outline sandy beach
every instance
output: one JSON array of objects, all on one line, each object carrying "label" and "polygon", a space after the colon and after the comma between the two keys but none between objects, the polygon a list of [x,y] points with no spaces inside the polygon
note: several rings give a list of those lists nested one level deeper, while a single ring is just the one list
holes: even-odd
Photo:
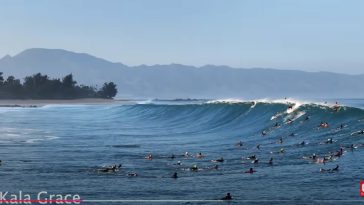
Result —
[{"label": "sandy beach", "polygon": [[83,99],[73,99],[61,100],[57,99],[43,100],[9,100],[0,100],[0,107],[37,107],[47,105],[51,105],[58,104],[65,105],[69,104],[72,105],[76,104],[83,105],[87,105],[108,104],[126,104],[133,103],[136,101],[130,100],[117,100],[111,99],[91,98],[87,98]]}]

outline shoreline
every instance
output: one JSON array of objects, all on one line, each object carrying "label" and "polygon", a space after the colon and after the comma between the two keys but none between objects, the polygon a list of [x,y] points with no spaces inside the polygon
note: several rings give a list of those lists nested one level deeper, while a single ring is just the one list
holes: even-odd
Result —
[{"label": "shoreline", "polygon": [[119,104],[126,104],[136,102],[132,100],[117,100],[113,99],[91,98],[82,98],[80,99],[28,99],[24,100],[18,99],[0,99],[0,107],[39,107],[47,105],[97,105],[112,104],[116,105]]}]

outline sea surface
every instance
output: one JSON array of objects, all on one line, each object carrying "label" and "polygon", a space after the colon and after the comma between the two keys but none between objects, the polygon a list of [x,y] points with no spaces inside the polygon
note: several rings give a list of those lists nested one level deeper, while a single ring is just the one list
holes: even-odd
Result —
[{"label": "sea surface", "polygon": [[[295,204],[351,204],[364,203],[359,194],[359,182],[364,179],[364,136],[354,132],[364,129],[364,100],[354,99],[339,99],[340,108],[335,111],[335,100],[317,102],[289,100],[264,100],[252,101],[230,100],[176,100],[168,101],[158,100],[142,101],[124,105],[50,105],[34,108],[0,108],[0,158],[2,162],[0,169],[0,191],[19,192],[35,194],[39,192],[79,194],[86,204],[148,204],[153,203],[176,204],[243,204],[270,204],[274,203]],[[114,164],[122,164],[121,169],[106,173],[99,170]],[[208,201],[222,198],[229,191],[233,197],[232,202]],[[85,200],[137,200],[121,202],[91,202]],[[339,171],[320,172],[320,168],[331,169],[339,165]],[[254,164],[247,157],[256,155],[258,162]],[[320,122],[327,122],[329,126],[325,128],[319,128]],[[343,147],[343,156],[333,156]],[[250,167],[257,171],[252,174],[245,173]],[[170,178],[175,171],[178,175],[178,179]],[[211,162],[222,157],[225,162]],[[324,165],[321,160],[325,155],[328,159]],[[198,166],[198,172],[190,169],[194,165]],[[314,153],[319,157],[315,160],[310,158]],[[128,176],[128,173],[138,173],[136,177]],[[153,156],[152,160],[144,159],[149,154]],[[273,166],[267,163],[273,157]],[[204,157],[198,158],[196,153],[201,153]],[[332,143],[327,143],[328,138],[332,138]],[[241,141],[243,146],[236,146]]]}]

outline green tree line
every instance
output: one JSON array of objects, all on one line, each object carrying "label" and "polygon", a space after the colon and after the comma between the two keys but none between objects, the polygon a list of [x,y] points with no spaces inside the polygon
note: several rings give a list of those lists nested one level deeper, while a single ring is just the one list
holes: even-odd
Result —
[{"label": "green tree line", "polygon": [[67,75],[61,79],[52,79],[47,76],[40,73],[25,77],[23,82],[13,76],[9,76],[5,80],[1,71],[0,74],[0,99],[65,99],[88,98],[105,98],[110,99],[114,97],[117,93],[116,83],[110,82],[104,83],[100,89],[96,89],[95,87],[82,85],[78,85],[74,79],[72,74]]}]

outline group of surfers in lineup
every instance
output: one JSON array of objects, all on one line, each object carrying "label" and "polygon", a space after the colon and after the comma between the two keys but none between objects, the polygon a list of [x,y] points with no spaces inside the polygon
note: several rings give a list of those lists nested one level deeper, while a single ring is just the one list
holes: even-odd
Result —
[{"label": "group of surfers in lineup", "polygon": [[[314,161],[313,162],[326,164],[326,162],[331,161],[342,156],[344,152],[343,148],[347,148],[352,150],[356,148],[354,144],[349,145],[351,146],[345,147],[341,146],[339,150],[320,157],[314,153],[310,156],[302,158]],[[114,164],[114,165],[103,167],[97,169],[98,172],[116,172],[120,170],[123,164]],[[260,161],[255,154],[250,156],[242,159],[251,160],[252,164],[256,164]],[[320,172],[334,172],[339,171],[339,165],[336,165],[336,167],[329,169],[320,168]],[[318,128],[328,128],[330,123],[322,121],[318,126]],[[201,170],[196,164],[191,167],[187,170],[193,171],[197,171]],[[351,135],[364,135],[364,129],[351,133]],[[223,157],[210,161],[216,163],[222,163],[225,161]],[[334,139],[330,138],[320,144],[330,144],[334,143]],[[257,171],[251,167],[243,173],[252,174]],[[231,194],[227,193],[221,200],[231,200],[232,198]],[[337,103],[332,107],[335,112],[339,112],[340,108],[339,104]],[[135,172],[129,172],[127,175],[130,177],[136,177],[139,175]],[[195,155],[196,158],[204,158],[205,156],[200,152]],[[152,160],[154,155],[149,154],[144,158],[147,160]],[[238,147],[243,147],[243,143],[244,142],[240,141],[234,145]],[[214,166],[206,168],[211,170],[220,168],[218,165],[214,165]],[[170,177],[176,179],[179,177],[176,171]],[[273,158],[271,157],[267,163],[269,165],[273,165]],[[192,157],[194,156],[187,152],[182,157]],[[265,136],[269,133],[265,130],[261,132],[261,136]],[[280,128],[280,124],[278,122],[272,127],[276,128]],[[303,141],[297,144],[300,146],[303,146],[307,144]],[[295,121],[289,118],[286,123],[289,124]],[[341,124],[337,129],[342,129],[347,125]],[[277,143],[283,144],[283,138],[281,137]],[[276,153],[283,153],[286,151],[282,148]],[[175,159],[176,155],[172,154],[169,158],[171,159]],[[287,110],[293,109],[293,105],[289,105]],[[311,118],[307,115],[304,120],[306,121]],[[178,161],[175,165],[182,165],[181,161]],[[260,150],[260,143],[255,147]],[[292,133],[288,136],[293,136],[296,134]],[[2,162],[0,159],[0,167]]]},{"label": "group of surfers in lineup", "polygon": [[[303,157],[303,159],[310,160],[317,163],[321,163],[325,164],[326,162],[331,161],[342,156],[344,152],[344,148],[348,148],[352,150],[356,147],[352,144],[348,147],[340,147],[340,149],[336,151],[320,157],[314,153],[310,156]],[[116,172],[121,168],[122,164],[116,165],[100,168],[98,171],[103,172]],[[259,163],[259,159],[255,154],[250,156],[241,158],[244,160],[251,160],[251,164],[255,164]],[[181,156],[187,158],[191,157],[202,158],[206,157],[200,152],[194,155],[187,152]],[[320,168],[320,172],[335,172],[339,171],[339,165],[337,165],[333,168],[329,169]],[[322,121],[318,126],[318,128],[328,128],[330,123]],[[201,170],[197,165],[193,165],[193,166],[187,169],[195,172]],[[252,174],[258,171],[251,167],[243,173]],[[225,161],[223,157],[216,159],[210,161],[216,163],[222,163]],[[320,144],[330,144],[334,143],[334,139],[330,138]],[[227,193],[221,200],[231,200],[232,198],[231,194]],[[139,175],[135,172],[129,172],[127,175],[130,177],[135,177]],[[337,112],[341,109],[337,102],[333,108]],[[356,135],[364,134],[364,130],[360,130],[358,131],[351,134]],[[147,160],[152,160],[154,155],[149,154],[144,158]],[[238,147],[243,147],[243,143],[244,142],[240,141],[234,145]],[[273,157],[271,157],[267,163],[268,165],[273,166]],[[176,171],[170,177],[175,179],[179,177]],[[298,142],[298,146],[305,146],[307,142],[303,141],[299,143]],[[206,169],[218,169],[219,167],[218,165],[213,166]],[[266,131],[262,131],[262,136],[265,136],[269,133]],[[283,138],[281,137],[277,143],[283,144]],[[286,151],[282,148],[276,153],[283,153]],[[277,123],[272,127],[279,128],[281,124]],[[174,160],[177,156],[173,154],[169,158]],[[339,127],[339,129],[343,129],[346,125],[342,124]],[[294,120],[288,119],[287,123],[293,123]],[[304,120],[306,121],[311,118],[307,115]],[[182,165],[181,161],[178,161],[175,165]],[[260,150],[261,148],[259,143],[256,148]],[[288,109],[293,109],[293,106],[289,105]],[[296,134],[292,133],[288,136],[293,136]]]}]

